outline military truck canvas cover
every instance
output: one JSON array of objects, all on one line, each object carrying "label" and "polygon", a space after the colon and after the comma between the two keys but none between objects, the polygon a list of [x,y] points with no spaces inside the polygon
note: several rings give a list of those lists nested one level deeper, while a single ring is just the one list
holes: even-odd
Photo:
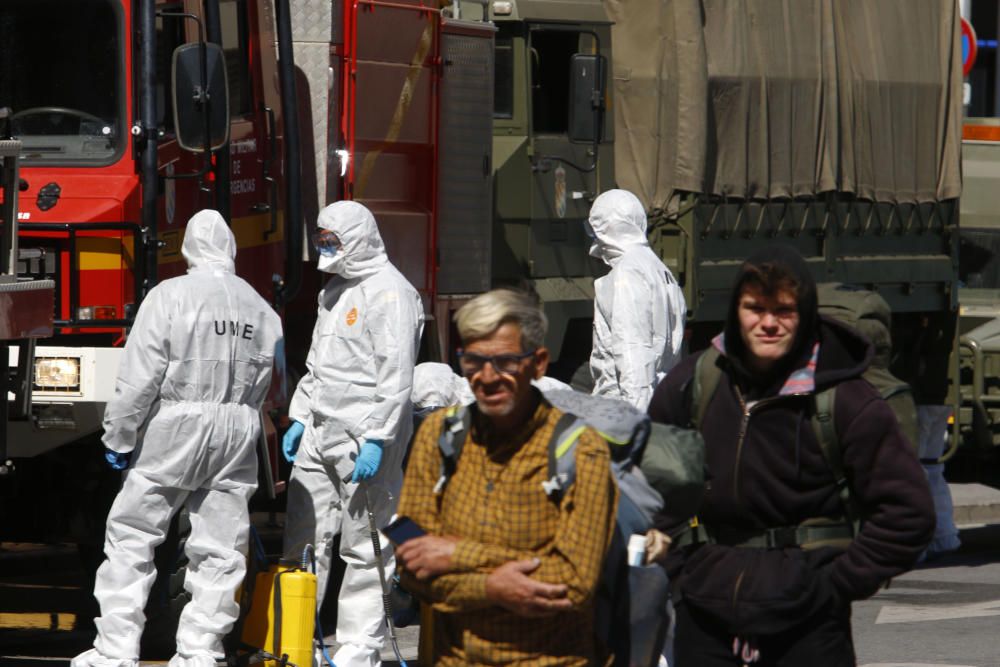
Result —
[{"label": "military truck canvas cover", "polygon": [[667,207],[680,191],[754,199],[814,196],[834,189],[877,201],[905,203],[941,201],[960,194],[961,58],[958,3],[951,0],[746,0],[604,0],[613,26],[613,101],[616,133],[615,164],[619,186],[635,191],[650,209]]}]

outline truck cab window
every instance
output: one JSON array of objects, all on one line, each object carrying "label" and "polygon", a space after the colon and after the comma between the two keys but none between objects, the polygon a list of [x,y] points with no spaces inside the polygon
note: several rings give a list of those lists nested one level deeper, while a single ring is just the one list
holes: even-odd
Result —
[{"label": "truck cab window", "polygon": [[219,3],[221,20],[222,44],[226,60],[230,100],[230,115],[234,117],[246,115],[252,109],[251,98],[247,7],[246,0],[223,0]]},{"label": "truck cab window", "polygon": [[513,37],[510,24],[501,24],[495,40],[494,118],[507,119],[513,118],[514,91],[514,50]]},{"label": "truck cab window", "polygon": [[580,51],[581,34],[577,32],[536,30],[531,33],[529,60],[531,75],[532,122],[534,132],[538,134],[563,134],[567,132],[569,93],[569,83],[570,61],[572,55]]},{"label": "truck cab window", "polygon": [[[185,43],[185,32],[184,19],[176,17],[157,17],[156,24],[157,39],[156,44],[156,88],[157,120],[158,126],[168,134],[172,134],[174,129],[173,96],[168,93],[171,80],[172,54],[177,47]],[[183,4],[161,6],[160,11],[171,13],[183,13]]]},{"label": "truck cab window", "polygon": [[118,159],[126,143],[123,116],[124,23],[120,5],[106,0],[3,0],[0,4],[0,39],[5,46],[0,52],[0,104],[13,110],[12,130],[24,144],[24,165],[51,164],[106,165]]}]

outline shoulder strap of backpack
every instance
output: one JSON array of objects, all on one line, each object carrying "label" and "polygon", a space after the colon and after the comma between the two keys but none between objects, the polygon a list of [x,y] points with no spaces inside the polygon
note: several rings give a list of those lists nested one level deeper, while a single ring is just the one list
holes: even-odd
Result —
[{"label": "shoulder strap of backpack", "polygon": [[438,440],[438,444],[441,455],[441,462],[440,475],[434,489],[435,494],[442,493],[450,477],[454,474],[461,451],[471,424],[471,412],[464,406],[453,406],[447,408]]},{"label": "shoulder strap of backpack", "polygon": [[691,412],[692,426],[699,430],[709,402],[717,389],[722,376],[722,370],[718,367],[717,362],[720,357],[720,352],[714,346],[710,346],[697,359],[691,387]]},{"label": "shoulder strap of backpack", "polygon": [[836,385],[813,395],[815,411],[812,421],[813,429],[823,456],[833,475],[846,519],[852,524],[855,536],[860,526],[860,514],[850,490],[843,463],[843,455],[835,425],[834,412],[836,393]]},{"label": "shoulder strap of backpack", "polygon": [[541,484],[547,496],[558,504],[562,499],[566,492],[575,481],[576,465],[575,449],[579,437],[586,427],[586,423],[581,419],[570,413],[565,413],[556,424],[548,444],[548,479]]}]

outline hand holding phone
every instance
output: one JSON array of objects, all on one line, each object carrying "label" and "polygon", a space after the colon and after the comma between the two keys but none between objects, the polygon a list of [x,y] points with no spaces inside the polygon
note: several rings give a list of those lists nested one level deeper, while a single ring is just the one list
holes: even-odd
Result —
[{"label": "hand holding phone", "polygon": [[425,535],[425,531],[416,523],[406,516],[398,517],[385,527],[382,531],[391,542],[397,546],[401,545],[411,539]]}]

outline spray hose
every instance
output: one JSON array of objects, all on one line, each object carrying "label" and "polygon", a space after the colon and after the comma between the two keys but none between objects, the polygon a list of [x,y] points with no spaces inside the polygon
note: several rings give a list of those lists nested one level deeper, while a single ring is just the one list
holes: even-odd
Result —
[{"label": "spray hose", "polygon": [[301,569],[305,571],[310,571],[316,575],[315,550],[312,544],[307,544],[303,550],[301,558]]},{"label": "spray hose", "polygon": [[[315,611],[315,626],[314,630],[315,640],[318,642],[323,658],[329,667],[337,667],[330,657],[326,648],[325,641],[321,625],[320,612],[318,604]],[[315,575],[317,570],[316,565],[315,547],[311,544],[307,544],[304,548],[302,553],[300,565],[302,570],[311,572]]]},{"label": "spray hose", "polygon": [[407,667],[407,663],[402,657],[399,648],[392,617],[391,593],[386,581],[384,564],[382,558],[381,542],[369,496],[369,485],[364,483],[364,498],[369,521],[370,533],[381,586],[384,614],[391,645],[400,667]]}]

